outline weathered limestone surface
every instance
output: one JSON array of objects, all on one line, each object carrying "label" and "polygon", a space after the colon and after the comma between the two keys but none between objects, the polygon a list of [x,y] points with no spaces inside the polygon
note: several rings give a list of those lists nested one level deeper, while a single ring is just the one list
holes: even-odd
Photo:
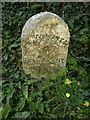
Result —
[{"label": "weathered limestone surface", "polygon": [[66,66],[66,61],[68,50],[69,41],[70,35],[69,30],[67,25],[64,21],[64,20],[60,18],[60,17],[55,14],[48,12],[42,12],[33,16],[27,21],[22,30],[21,40],[22,50],[22,58],[23,68],[26,74],[30,74],[34,77],[38,77],[38,78],[42,77],[46,77],[48,74],[56,71],[61,69]]}]

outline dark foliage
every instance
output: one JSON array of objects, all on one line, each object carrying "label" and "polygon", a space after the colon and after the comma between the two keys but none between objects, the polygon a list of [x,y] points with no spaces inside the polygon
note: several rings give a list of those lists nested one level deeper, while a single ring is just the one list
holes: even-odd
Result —
[{"label": "dark foliage", "polygon": [[[90,91],[89,87],[90,73],[89,75],[90,69],[90,40],[89,19],[90,19],[89,8],[90,8],[89,3],[15,3],[11,3],[7,2],[9,3],[2,3],[2,21],[3,25],[2,36],[3,39],[2,44],[2,56],[3,60],[2,61],[3,65],[2,74],[2,86],[3,90],[2,103],[1,109],[3,118],[7,118],[9,119],[14,117],[15,118],[43,119],[45,118],[47,119],[54,118],[61,119],[59,118],[70,119],[89,118],[89,114],[90,109],[88,104],[89,104]],[[68,24],[71,36],[70,41],[69,52],[67,62],[66,74],[65,76],[65,71],[60,72],[56,74],[52,74],[49,78],[38,80],[34,79],[36,78],[31,78],[30,75],[26,75],[23,70],[22,66],[21,43],[21,39],[20,39],[23,26],[28,19],[35,14],[43,11],[47,11],[52,12],[58,15],[64,19],[67,24]],[[68,85],[64,82],[68,79],[73,82],[72,83]],[[70,93],[70,97],[68,98],[64,95],[68,92]]]}]

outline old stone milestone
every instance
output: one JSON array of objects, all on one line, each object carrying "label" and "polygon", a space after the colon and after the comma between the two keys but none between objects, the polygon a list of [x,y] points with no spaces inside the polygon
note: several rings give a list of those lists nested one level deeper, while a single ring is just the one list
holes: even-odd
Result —
[{"label": "old stone milestone", "polygon": [[42,12],[33,16],[27,21],[22,30],[21,40],[22,54],[22,60],[23,68],[26,74],[31,74],[31,76],[39,78],[44,77],[45,77],[49,74],[56,71],[61,69],[65,67],[66,66],[66,62],[68,51],[69,42],[70,36],[69,30],[67,25],[62,18],[53,13],[47,12]]}]

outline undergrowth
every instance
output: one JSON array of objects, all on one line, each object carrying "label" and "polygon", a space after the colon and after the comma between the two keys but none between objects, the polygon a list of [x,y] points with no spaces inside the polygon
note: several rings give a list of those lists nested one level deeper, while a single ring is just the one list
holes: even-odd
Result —
[{"label": "undergrowth", "polygon": [[[89,86],[90,74],[89,76],[90,68],[90,51],[89,47],[90,43],[89,37],[89,24],[88,26],[89,18],[89,3],[2,3],[2,20],[3,24],[2,37],[3,41],[2,42],[2,64],[3,62],[2,71],[2,91],[0,99],[2,102],[0,109],[0,111],[2,114],[2,119],[18,118],[37,119],[58,119],[62,118],[66,120],[79,119],[90,119],[90,104],[89,106],[90,98],[90,91]],[[67,24],[68,24],[71,36],[68,54],[66,69],[61,71],[57,71],[57,73],[53,73],[46,78],[39,79],[31,78],[31,76],[24,73],[22,66],[21,47],[21,43],[20,39],[21,33],[22,28],[27,20],[33,15],[42,11],[47,11],[55,13],[64,19]]]}]

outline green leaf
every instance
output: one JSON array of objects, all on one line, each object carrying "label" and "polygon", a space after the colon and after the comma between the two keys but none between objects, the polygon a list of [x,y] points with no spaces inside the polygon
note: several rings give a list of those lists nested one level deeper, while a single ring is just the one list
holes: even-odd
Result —
[{"label": "green leaf", "polygon": [[0,97],[0,102],[2,102],[2,101],[5,97],[6,96],[1,94]]},{"label": "green leaf", "polygon": [[19,77],[19,73],[17,73],[19,72],[15,73],[15,75],[14,75],[17,80]]},{"label": "green leaf", "polygon": [[25,81],[24,85],[29,85],[34,83],[38,81],[39,80],[35,80],[32,79]]},{"label": "green leaf", "polygon": [[30,112],[26,111],[24,112],[17,112],[14,117],[15,118],[20,118],[24,119],[28,117],[30,114]]},{"label": "green leaf", "polygon": [[13,85],[12,81],[9,85],[9,88],[7,88],[7,99],[9,102],[10,97],[11,99],[15,91]]},{"label": "green leaf", "polygon": [[7,118],[8,115],[11,109],[10,105],[8,104],[10,103],[6,103],[3,108],[2,113],[2,118]]},{"label": "green leaf", "polygon": [[71,116],[75,116],[76,115],[75,111],[71,111],[70,114]]},{"label": "green leaf", "polygon": [[88,96],[90,96],[90,92],[86,90],[84,90],[83,93],[83,95]]},{"label": "green leaf", "polygon": [[50,74],[50,79],[55,80],[57,78],[57,74],[53,72],[53,73]]},{"label": "green leaf", "polygon": [[68,23],[71,29],[72,28],[73,30],[74,26],[74,20],[70,19],[68,22]]},{"label": "green leaf", "polygon": [[22,86],[23,95],[24,95],[27,100],[28,98],[28,86]]},{"label": "green leaf", "polygon": [[44,109],[44,105],[43,104],[39,104],[38,107],[39,112],[42,113],[43,113]]},{"label": "green leaf", "polygon": [[21,89],[21,82],[19,80],[18,84],[18,88]]},{"label": "green leaf", "polygon": [[35,111],[35,107],[36,107],[34,102],[30,101],[29,104],[30,113],[33,114]]},{"label": "green leaf", "polygon": [[50,117],[53,118],[57,118],[57,115],[51,114],[50,113]]},{"label": "green leaf", "polygon": [[17,43],[15,43],[9,46],[9,50],[12,50],[10,49],[15,48],[19,46],[21,44]]},{"label": "green leaf", "polygon": [[0,104],[0,120],[2,119],[2,113],[3,105]]},{"label": "green leaf", "polygon": [[19,110],[20,111],[24,108],[25,104],[25,99],[21,98],[21,99],[17,105],[15,109],[17,112]]},{"label": "green leaf", "polygon": [[4,104],[0,105],[0,113],[1,113],[3,109],[3,105]]},{"label": "green leaf", "polygon": [[80,35],[84,35],[85,37],[84,33],[88,32],[88,28],[84,28],[80,30]]},{"label": "green leaf", "polygon": [[5,54],[3,57],[4,60],[6,61],[8,58],[8,54]]},{"label": "green leaf", "polygon": [[47,112],[50,112],[50,109],[47,103],[46,108]]}]

